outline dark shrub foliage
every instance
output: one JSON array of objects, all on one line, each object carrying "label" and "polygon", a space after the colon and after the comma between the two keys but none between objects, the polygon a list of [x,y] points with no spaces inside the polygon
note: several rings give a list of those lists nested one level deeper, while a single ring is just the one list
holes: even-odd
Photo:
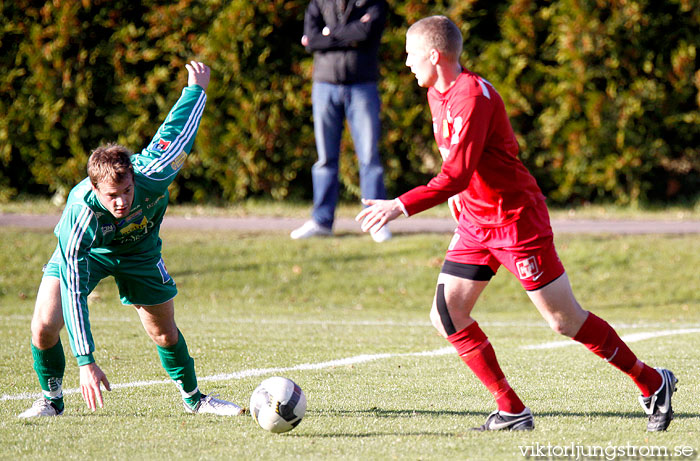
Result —
[{"label": "dark shrub foliage", "polygon": [[[177,97],[185,79],[184,63],[193,58],[205,61],[213,70],[207,109],[190,162],[173,186],[173,200],[230,202],[253,196],[311,198],[310,172],[315,156],[310,100],[312,58],[300,44],[306,0],[239,1],[69,0],[1,2],[0,57],[0,200],[8,200],[19,193],[44,194],[67,190],[84,176],[88,152],[102,142],[117,141],[135,150],[144,147]],[[382,150],[390,194],[397,194],[430,178],[439,167],[425,96],[405,66],[404,35],[408,25],[430,14],[446,14],[460,26],[465,38],[463,64],[493,82],[505,100],[522,148],[521,156],[553,202],[606,201],[625,203],[665,202],[696,196],[700,182],[700,71],[698,65],[700,11],[692,0],[557,0],[437,0],[394,1],[381,48]],[[351,138],[345,133],[341,165],[344,198],[356,198],[360,192]]]}]

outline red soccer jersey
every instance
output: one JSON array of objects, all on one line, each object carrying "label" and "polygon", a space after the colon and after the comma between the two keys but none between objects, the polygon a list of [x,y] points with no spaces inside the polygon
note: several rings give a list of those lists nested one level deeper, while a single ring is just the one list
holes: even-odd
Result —
[{"label": "red soccer jersey", "polygon": [[440,173],[424,186],[419,186],[398,197],[409,216],[446,201],[453,195],[459,194],[463,217],[482,227],[498,227],[515,221],[523,209],[543,196],[534,178],[517,157],[519,148],[501,97],[490,83],[474,73],[464,70],[450,89],[442,94],[434,88],[428,90],[428,100],[432,116],[434,133],[443,161]]}]

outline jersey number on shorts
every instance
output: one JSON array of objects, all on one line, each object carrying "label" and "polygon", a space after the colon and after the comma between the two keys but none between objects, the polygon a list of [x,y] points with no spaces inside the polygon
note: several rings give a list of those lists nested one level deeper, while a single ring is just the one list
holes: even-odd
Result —
[{"label": "jersey number on shorts", "polygon": [[171,278],[165,266],[163,259],[161,258],[157,264],[157,266],[162,277],[163,284],[167,283]]}]

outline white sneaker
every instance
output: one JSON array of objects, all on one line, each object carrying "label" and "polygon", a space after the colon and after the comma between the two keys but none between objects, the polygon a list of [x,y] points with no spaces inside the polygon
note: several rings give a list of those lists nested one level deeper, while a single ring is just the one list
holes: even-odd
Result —
[{"label": "white sneaker", "polygon": [[202,414],[214,414],[222,416],[237,416],[245,413],[245,410],[239,406],[231,402],[215,398],[217,394],[202,395],[202,398],[194,409],[190,408],[185,402],[183,402],[186,410],[191,413]]},{"label": "white sneaker", "polygon": [[328,228],[317,223],[313,220],[309,220],[299,227],[291,232],[290,237],[293,239],[304,239],[312,237],[323,236],[332,236],[332,229]]},{"label": "white sneaker", "polygon": [[370,229],[370,234],[374,241],[378,243],[381,243],[391,239],[392,238],[392,234],[387,225],[385,225],[376,231],[375,228]]},{"label": "white sneaker", "polygon": [[63,414],[63,410],[59,411],[46,399],[43,397],[41,397],[35,401],[30,408],[18,415],[18,418],[31,418],[40,417],[55,416],[59,416]]}]

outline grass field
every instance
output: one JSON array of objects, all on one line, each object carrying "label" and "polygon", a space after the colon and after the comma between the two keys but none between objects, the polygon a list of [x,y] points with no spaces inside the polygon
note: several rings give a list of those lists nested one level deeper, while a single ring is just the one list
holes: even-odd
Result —
[{"label": "grass field", "polygon": [[[282,234],[251,235],[229,232],[163,231],[165,261],[181,292],[176,300],[176,318],[195,359],[202,389],[246,405],[251,392],[264,377],[283,374],[303,387],[309,403],[306,417],[294,431],[279,436],[262,431],[249,416],[229,419],[183,413],[178,392],[160,366],[157,354],[132,310],[119,304],[113,280],[104,280],[91,297],[91,323],[97,346],[96,359],[116,389],[105,395],[105,408],[91,414],[75,391],[79,374],[64,330],[62,337],[68,363],[64,382],[67,410],[63,417],[27,422],[15,418],[39,394],[29,348],[29,329],[36,288],[55,243],[51,232],[0,227],[0,459],[422,459],[496,460],[525,459],[524,451],[555,460],[566,449],[607,449],[607,455],[595,459],[642,459],[644,453],[684,454],[692,460],[700,453],[700,283],[700,239],[696,236],[558,236],[557,245],[581,304],[614,324],[642,360],[674,370],[680,381],[674,402],[676,417],[667,433],[647,434],[635,387],[629,379],[575,343],[555,347],[562,339],[545,326],[512,275],[502,269],[481,298],[474,314],[492,341],[511,383],[536,415],[536,430],[529,433],[474,433],[467,429],[481,424],[494,407],[492,398],[430,326],[427,316],[448,235],[400,235],[380,246],[365,235],[297,242]],[[636,450],[637,456],[621,456],[619,449]]]},{"label": "grass field", "polygon": [[[626,219],[665,220],[700,219],[700,198],[683,203],[662,206],[648,205],[640,207],[608,205],[586,205],[574,207],[563,207],[549,206],[550,215],[557,220],[569,217],[587,219]],[[267,199],[250,199],[236,203],[226,203],[221,206],[184,204],[168,206],[168,216],[224,216],[228,217],[265,216],[308,218],[310,207],[308,202],[295,202],[290,200],[274,201]],[[22,197],[8,202],[0,202],[0,213],[45,214],[60,214],[63,208],[63,203],[57,204],[46,198],[28,197]],[[359,210],[359,200],[355,202],[344,201],[338,204],[336,216],[349,218],[355,216]],[[451,217],[448,206],[437,206],[421,213],[421,217]]]}]

